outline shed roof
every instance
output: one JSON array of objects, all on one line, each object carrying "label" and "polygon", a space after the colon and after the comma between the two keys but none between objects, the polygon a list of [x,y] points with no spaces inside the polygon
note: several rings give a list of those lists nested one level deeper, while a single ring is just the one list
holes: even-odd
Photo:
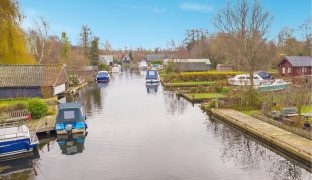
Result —
[{"label": "shed roof", "polygon": [[288,60],[288,61],[291,65],[295,67],[299,67],[312,66],[312,57],[308,56],[287,56],[282,60],[286,60],[284,59]]},{"label": "shed roof", "polygon": [[174,66],[175,69],[183,72],[201,71],[206,71],[210,70],[209,65],[204,62],[178,62],[180,63],[175,63]]},{"label": "shed roof", "polygon": [[54,86],[59,85],[63,83],[68,82],[68,78],[64,66],[60,65],[0,65],[0,87],[33,87],[50,86]]},{"label": "shed roof", "polygon": [[167,56],[164,54],[148,54],[150,55],[146,55],[147,62],[148,61],[162,60]]}]

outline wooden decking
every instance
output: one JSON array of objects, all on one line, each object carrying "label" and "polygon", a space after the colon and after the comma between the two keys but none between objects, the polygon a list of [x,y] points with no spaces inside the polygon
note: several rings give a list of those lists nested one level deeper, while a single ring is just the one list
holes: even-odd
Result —
[{"label": "wooden decking", "polygon": [[54,130],[56,118],[56,115],[49,115],[51,116],[46,116],[41,119],[32,119],[28,121],[26,121],[26,124],[30,130],[31,131],[35,131],[36,133],[40,133],[45,132],[49,133],[49,132]]},{"label": "wooden decking", "polygon": [[312,141],[272,125],[257,119],[234,110],[228,109],[212,109],[211,111],[212,115],[225,121],[232,125],[261,140],[279,149],[285,153],[311,166],[312,162]]}]

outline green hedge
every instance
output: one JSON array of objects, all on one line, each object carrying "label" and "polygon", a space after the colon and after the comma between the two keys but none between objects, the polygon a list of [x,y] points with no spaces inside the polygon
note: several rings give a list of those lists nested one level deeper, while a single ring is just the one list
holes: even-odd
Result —
[{"label": "green hedge", "polygon": [[31,99],[28,103],[27,108],[30,113],[31,113],[31,117],[35,119],[41,118],[43,116],[47,114],[48,110],[48,106],[43,100],[38,98],[33,98],[35,99]]},{"label": "green hedge", "polygon": [[164,82],[178,82],[197,81],[213,81],[224,80],[239,74],[244,74],[244,72],[235,71],[227,72],[223,72],[209,71],[207,72],[192,72],[174,73],[170,73],[164,76],[163,78]]}]

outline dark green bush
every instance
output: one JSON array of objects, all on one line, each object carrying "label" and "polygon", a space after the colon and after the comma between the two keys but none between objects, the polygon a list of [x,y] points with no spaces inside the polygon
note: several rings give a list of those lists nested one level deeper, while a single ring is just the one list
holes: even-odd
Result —
[{"label": "dark green bush", "polygon": [[223,87],[221,86],[216,86],[215,89],[216,93],[222,93]]},{"label": "dark green bush", "polygon": [[28,103],[28,104],[27,108],[30,113],[31,113],[31,117],[35,119],[41,118],[42,116],[46,115],[46,114],[48,111],[48,106],[43,100],[38,98],[35,98],[31,100]]}]

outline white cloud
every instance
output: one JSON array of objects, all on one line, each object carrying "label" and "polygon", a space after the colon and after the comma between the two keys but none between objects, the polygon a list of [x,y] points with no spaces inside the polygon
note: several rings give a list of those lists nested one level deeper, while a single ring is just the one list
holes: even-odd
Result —
[{"label": "white cloud", "polygon": [[212,6],[208,4],[192,2],[185,2],[180,5],[180,9],[186,11],[194,11],[204,13],[208,13],[213,11],[214,10],[213,6]]},{"label": "white cloud", "polygon": [[132,6],[127,6],[127,7],[132,9],[146,11],[150,11],[156,13],[163,13],[167,11],[167,9],[158,7],[147,6],[143,5],[130,5]]}]

